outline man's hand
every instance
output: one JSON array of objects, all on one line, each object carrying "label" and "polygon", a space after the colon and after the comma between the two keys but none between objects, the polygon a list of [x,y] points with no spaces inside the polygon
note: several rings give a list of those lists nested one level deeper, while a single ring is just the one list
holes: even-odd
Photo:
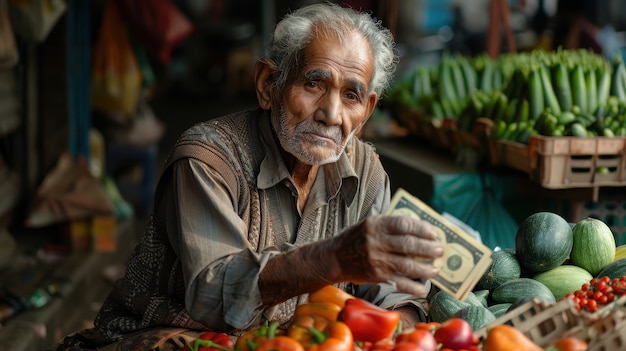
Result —
[{"label": "man's hand", "polygon": [[339,270],[339,280],[360,283],[369,282],[373,283],[384,282],[395,284],[398,290],[418,296],[423,297],[428,293],[424,285],[415,280],[422,279],[428,279],[438,275],[439,269],[432,265],[432,260],[443,255],[443,248],[437,240],[437,235],[433,226],[428,222],[409,217],[377,215],[368,217],[364,221],[349,228],[333,239],[333,251],[328,258],[336,260],[336,266]]}]

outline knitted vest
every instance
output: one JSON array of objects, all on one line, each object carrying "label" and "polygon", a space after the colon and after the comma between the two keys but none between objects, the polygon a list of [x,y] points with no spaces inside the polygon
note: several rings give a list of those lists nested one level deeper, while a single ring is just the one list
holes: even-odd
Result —
[{"label": "knitted vest", "polygon": [[[127,334],[146,328],[169,326],[196,329],[206,328],[191,318],[184,306],[185,286],[180,262],[169,243],[164,225],[154,212],[149,218],[140,244],[136,247],[127,269],[126,275],[117,282],[102,307],[95,321],[95,326],[110,341],[120,340]],[[258,253],[268,246],[277,245],[273,241],[271,219],[272,209],[266,200],[265,191],[256,187],[256,177],[265,152],[260,139],[259,121],[262,113],[268,113],[258,109],[233,114],[201,123],[188,129],[177,142],[166,162],[156,190],[154,209],[158,209],[163,187],[171,180],[171,165],[179,159],[192,158],[211,164],[213,168],[223,171],[231,192],[236,196],[239,209],[249,209],[240,213],[240,217],[249,225],[248,240]],[[324,231],[324,237],[334,236],[347,226],[362,220],[370,210],[375,196],[385,184],[386,175],[372,146],[352,137],[345,150],[359,178],[360,185],[353,202],[348,207],[340,193],[328,205],[326,216],[321,215],[301,224],[301,233]],[[275,306],[274,318],[285,324],[289,320],[298,304],[306,301],[306,296],[300,296]],[[348,284],[341,284],[347,290]]]}]

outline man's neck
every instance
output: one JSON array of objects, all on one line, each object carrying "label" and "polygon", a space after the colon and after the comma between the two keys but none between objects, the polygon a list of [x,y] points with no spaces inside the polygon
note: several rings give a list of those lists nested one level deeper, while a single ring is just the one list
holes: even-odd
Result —
[{"label": "man's neck", "polygon": [[318,170],[320,166],[318,165],[311,165],[303,163],[293,156],[283,151],[283,158],[292,180],[293,184],[297,190],[298,196],[298,208],[302,211],[310,193],[312,187],[315,181]]}]

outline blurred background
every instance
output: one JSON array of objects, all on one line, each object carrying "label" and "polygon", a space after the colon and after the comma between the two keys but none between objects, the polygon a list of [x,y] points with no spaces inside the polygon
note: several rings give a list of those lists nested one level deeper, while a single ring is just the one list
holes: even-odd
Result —
[{"label": "blurred background", "polygon": [[[0,324],[0,345],[11,340],[25,350],[48,342],[89,322],[112,281],[118,276],[140,233],[151,204],[153,187],[165,157],[182,131],[196,123],[256,105],[252,84],[252,66],[262,54],[276,22],[291,9],[319,1],[245,0],[0,0]],[[418,65],[436,65],[445,53],[456,52],[472,57],[493,49],[495,54],[538,49],[586,48],[609,58],[623,54],[626,46],[626,0],[505,0],[507,13],[490,14],[491,0],[354,0],[339,3],[370,12],[394,33],[400,58],[398,79]],[[495,22],[511,31],[510,39],[503,30],[501,45],[489,47],[489,27]],[[74,296],[72,303],[58,301],[57,296]]]}]

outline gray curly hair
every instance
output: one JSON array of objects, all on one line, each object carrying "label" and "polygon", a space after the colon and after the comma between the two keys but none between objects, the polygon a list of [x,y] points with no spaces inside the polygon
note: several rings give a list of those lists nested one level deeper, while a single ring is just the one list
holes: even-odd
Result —
[{"label": "gray curly hair", "polygon": [[300,8],[285,16],[276,26],[268,52],[268,58],[272,60],[280,70],[275,84],[281,91],[285,88],[290,74],[297,72],[305,48],[312,39],[314,25],[333,32],[341,37],[353,30],[359,31],[368,41],[372,51],[374,64],[374,70],[370,84],[370,90],[381,96],[382,92],[389,87],[398,62],[394,39],[392,33],[382,26],[381,22],[373,19],[369,13],[360,12],[332,3],[319,3]]}]

